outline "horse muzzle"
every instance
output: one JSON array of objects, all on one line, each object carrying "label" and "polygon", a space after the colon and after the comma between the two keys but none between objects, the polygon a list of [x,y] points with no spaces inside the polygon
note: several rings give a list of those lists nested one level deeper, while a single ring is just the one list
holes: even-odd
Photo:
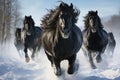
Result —
[{"label": "horse muzzle", "polygon": [[94,33],[97,31],[95,30],[97,29],[93,28],[90,30]]},{"label": "horse muzzle", "polygon": [[27,35],[30,36],[31,34],[31,32],[27,32]]},{"label": "horse muzzle", "polygon": [[70,34],[70,30],[65,30],[61,32],[61,36],[65,39],[68,39]]}]

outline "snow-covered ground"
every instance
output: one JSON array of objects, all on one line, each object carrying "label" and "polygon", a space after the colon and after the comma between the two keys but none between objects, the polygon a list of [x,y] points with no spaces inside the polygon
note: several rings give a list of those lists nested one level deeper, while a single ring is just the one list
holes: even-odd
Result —
[{"label": "snow-covered ground", "polygon": [[[13,40],[9,43],[0,47],[0,80],[120,80],[120,46],[119,39],[120,41],[120,37],[116,36],[115,38],[117,39],[117,43],[113,57],[112,59],[107,53],[106,53],[102,55],[103,59],[103,61],[99,64],[97,69],[91,69],[89,64],[86,58],[83,54],[82,50],[80,50],[77,56],[77,58],[76,62],[79,63],[79,68],[77,72],[72,75],[67,74],[67,70],[68,64],[67,66],[68,62],[67,61],[63,61],[61,64],[62,70],[62,76],[58,77],[56,77],[46,56],[43,49],[41,49],[38,56],[37,56],[35,61],[32,61],[32,60],[28,63],[25,62],[24,53],[22,53],[22,50],[20,54],[19,54],[13,43]],[[30,51],[29,54],[31,54]]]}]

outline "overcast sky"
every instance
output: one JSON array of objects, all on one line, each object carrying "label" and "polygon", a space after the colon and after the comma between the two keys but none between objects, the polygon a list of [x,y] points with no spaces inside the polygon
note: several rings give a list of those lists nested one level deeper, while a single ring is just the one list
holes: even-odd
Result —
[{"label": "overcast sky", "polygon": [[[73,5],[79,9],[80,9],[81,12],[79,16],[79,20],[77,24],[79,26],[83,26],[83,17],[89,12],[87,11],[94,10],[98,10],[98,14],[101,18],[104,17],[108,17],[115,14],[118,14],[120,10],[120,0],[62,0],[67,3],[69,3],[67,4],[73,3]],[[45,14],[47,13],[47,9],[56,9],[54,8],[60,4],[58,1],[60,0],[19,0],[20,6],[21,4],[21,9],[22,17],[26,16],[25,15],[27,16],[32,15],[33,18],[35,22],[35,25],[40,26],[40,21]]]}]

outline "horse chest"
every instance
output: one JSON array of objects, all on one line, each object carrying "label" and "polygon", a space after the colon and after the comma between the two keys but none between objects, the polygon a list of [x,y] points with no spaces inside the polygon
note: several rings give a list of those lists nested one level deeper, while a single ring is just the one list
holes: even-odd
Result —
[{"label": "horse chest", "polygon": [[93,34],[89,36],[88,39],[88,47],[87,45],[88,49],[89,49],[97,51],[101,50],[101,49],[103,45],[102,44],[101,45],[102,41],[101,37],[97,34]]},{"label": "horse chest", "polygon": [[54,49],[55,55],[56,57],[63,58],[67,58],[71,56],[72,56],[72,55],[74,51],[74,40],[65,39],[61,40],[61,38],[56,45]]},{"label": "horse chest", "polygon": [[34,43],[34,37],[30,36],[26,36],[25,43],[28,47],[32,47]]}]

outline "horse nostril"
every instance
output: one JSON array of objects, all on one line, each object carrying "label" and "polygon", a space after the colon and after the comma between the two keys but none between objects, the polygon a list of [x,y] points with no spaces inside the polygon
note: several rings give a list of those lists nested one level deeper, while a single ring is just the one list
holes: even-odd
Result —
[{"label": "horse nostril", "polygon": [[65,29],[64,32],[65,34],[66,32],[66,34],[70,32],[70,30],[69,29]]},{"label": "horse nostril", "polygon": [[71,31],[69,30],[66,32],[69,33]]}]

